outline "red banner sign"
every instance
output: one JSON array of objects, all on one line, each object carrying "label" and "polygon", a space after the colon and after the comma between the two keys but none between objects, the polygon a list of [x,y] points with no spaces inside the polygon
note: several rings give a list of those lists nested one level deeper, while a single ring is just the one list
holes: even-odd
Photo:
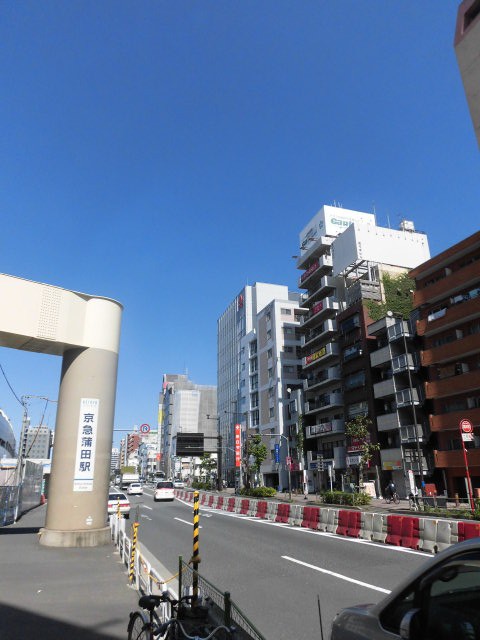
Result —
[{"label": "red banner sign", "polygon": [[241,459],[241,425],[237,423],[236,425],[235,423],[235,465],[236,467],[240,467]]}]

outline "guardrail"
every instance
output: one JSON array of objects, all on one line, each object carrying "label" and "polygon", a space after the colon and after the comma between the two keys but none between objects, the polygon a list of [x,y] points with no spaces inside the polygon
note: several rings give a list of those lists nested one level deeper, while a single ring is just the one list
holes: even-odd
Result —
[{"label": "guardrail", "polygon": [[[125,566],[129,568],[133,586],[140,592],[144,594],[158,594],[168,590],[174,599],[181,595],[192,594],[194,572],[198,581],[198,593],[199,601],[209,606],[209,614],[216,624],[235,625],[237,629],[237,636],[239,640],[266,640],[239,608],[231,599],[229,592],[223,592],[203,577],[179,557],[179,570],[177,575],[167,579],[159,567],[160,563],[141,542],[136,543],[135,553],[132,561],[133,524],[116,514],[110,516],[110,527],[112,540],[118,549],[121,560]],[[163,603],[157,611],[161,622],[168,620],[171,616],[170,603]]]}]

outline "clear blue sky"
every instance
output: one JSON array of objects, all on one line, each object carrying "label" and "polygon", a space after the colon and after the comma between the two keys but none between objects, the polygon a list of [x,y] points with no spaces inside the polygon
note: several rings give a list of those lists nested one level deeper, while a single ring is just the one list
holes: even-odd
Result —
[{"label": "clear blue sky", "polygon": [[[296,286],[298,275],[291,257],[298,251],[298,233],[322,205],[337,201],[347,208],[370,211],[375,207],[378,224],[396,226],[404,216],[428,235],[432,256],[479,229],[480,159],[454,54],[453,45],[457,0],[251,0],[33,1],[3,0],[0,6],[0,207],[1,211],[0,272],[117,299],[124,305],[115,426],[155,423],[162,373],[187,373],[198,384],[216,384],[216,320],[243,285],[261,281]],[[61,359],[0,348],[0,361],[16,394],[57,396]],[[0,375],[0,403],[19,433],[22,409]],[[38,423],[44,403],[31,402],[32,423]],[[45,417],[54,427],[54,405]]]}]

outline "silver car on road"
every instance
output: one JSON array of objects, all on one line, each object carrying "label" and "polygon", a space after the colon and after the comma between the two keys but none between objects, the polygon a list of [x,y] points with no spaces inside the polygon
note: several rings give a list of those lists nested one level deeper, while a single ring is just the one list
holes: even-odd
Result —
[{"label": "silver car on road", "polygon": [[411,576],[379,603],[374,605],[361,605],[347,608],[338,613],[332,624],[331,640],[395,640],[399,638],[406,640],[480,640],[480,537],[451,546],[433,559],[428,561]]}]

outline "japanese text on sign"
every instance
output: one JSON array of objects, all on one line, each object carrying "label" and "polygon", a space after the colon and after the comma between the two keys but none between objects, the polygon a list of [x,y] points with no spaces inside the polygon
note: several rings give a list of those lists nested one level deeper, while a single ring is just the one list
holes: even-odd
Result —
[{"label": "japanese text on sign", "polygon": [[241,457],[241,425],[239,424],[235,424],[235,465],[236,467],[240,467]]},{"label": "japanese text on sign", "polygon": [[80,411],[78,428],[76,457],[74,478],[73,491],[78,492],[93,491],[93,486],[95,453],[98,425],[99,399],[91,398],[81,398],[80,403]]}]

